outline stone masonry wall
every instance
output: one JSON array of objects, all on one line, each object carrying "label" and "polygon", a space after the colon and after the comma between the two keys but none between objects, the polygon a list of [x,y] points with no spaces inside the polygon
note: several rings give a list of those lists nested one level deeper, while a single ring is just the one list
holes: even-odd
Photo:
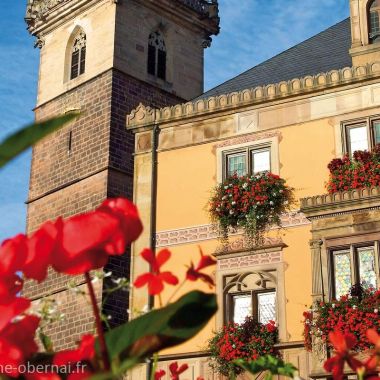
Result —
[{"label": "stone masonry wall", "polygon": [[[65,217],[93,209],[108,197],[125,196],[132,198],[132,189],[134,136],[127,131],[125,125],[126,117],[140,102],[158,107],[177,103],[183,100],[116,70],[110,70],[36,109],[36,119],[40,120],[64,113],[73,109],[81,109],[81,118],[45,139],[34,148],[33,152],[28,205],[27,232],[31,233],[44,221],[54,219],[61,215]],[[41,297],[49,295],[60,301],[66,318],[62,323],[55,323],[48,331],[52,338],[56,349],[67,348],[77,341],[80,335],[88,331],[93,325],[90,306],[84,298],[76,299],[67,289],[68,277],[51,273],[46,281],[41,284],[27,280],[23,293],[37,302]],[[112,316],[111,324],[116,325],[127,320],[128,296],[125,292],[112,296],[103,307],[105,313]],[[114,277],[129,277],[130,257],[128,252],[125,256],[112,258],[106,269],[112,271]],[[83,284],[83,279],[81,275],[76,280],[78,284]],[[101,285],[98,289],[99,296],[102,290]]]}]

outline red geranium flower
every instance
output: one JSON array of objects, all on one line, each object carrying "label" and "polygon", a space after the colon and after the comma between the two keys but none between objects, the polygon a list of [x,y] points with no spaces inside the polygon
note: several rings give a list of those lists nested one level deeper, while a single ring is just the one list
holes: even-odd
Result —
[{"label": "red geranium flower", "polygon": [[41,226],[28,240],[28,247],[27,256],[23,271],[26,277],[34,279],[40,282],[46,279],[48,267],[51,263],[53,251],[56,245],[56,241],[58,234],[58,230],[54,222],[48,221]]},{"label": "red geranium flower", "polygon": [[27,238],[24,234],[20,234],[12,238],[6,240],[1,244],[0,251],[0,276],[14,275],[18,271],[22,270],[27,256]]},{"label": "red geranium flower", "polygon": [[182,364],[179,368],[178,363],[179,362],[174,362],[170,364],[169,367],[170,372],[171,380],[179,380],[179,375],[186,371],[189,368],[187,364]]},{"label": "red geranium flower", "polygon": [[364,365],[360,361],[354,358],[350,351],[357,343],[356,337],[352,334],[348,333],[344,335],[339,331],[329,333],[329,339],[335,348],[336,354],[334,357],[330,358],[325,361],[324,366],[325,370],[332,373],[334,380],[342,380],[345,361],[355,371]]},{"label": "red geranium flower", "polygon": [[0,334],[0,368],[5,368],[7,372],[5,374],[16,378],[19,374],[19,366],[25,362],[31,355],[38,351],[38,347],[34,340],[35,333],[40,320],[37,316],[27,316],[17,322],[8,324]]},{"label": "red geranium flower", "polygon": [[31,301],[25,298],[21,298],[17,297],[8,303],[0,305],[0,331],[1,331],[17,316],[21,314],[30,307]]},{"label": "red geranium flower", "polygon": [[115,230],[111,240],[105,247],[108,253],[114,255],[114,254],[119,255],[125,253],[126,246],[136,240],[142,232],[143,228],[136,206],[126,198],[117,198],[113,199],[106,199],[98,209],[100,211],[108,213],[119,219],[120,224],[119,228]]},{"label": "red geranium flower", "polygon": [[154,380],[161,380],[162,377],[165,376],[166,372],[165,371],[161,369],[161,370],[156,371],[154,375]]},{"label": "red geranium flower", "polygon": [[368,359],[366,363],[366,367],[370,370],[374,370],[380,362],[380,337],[379,335],[375,329],[368,329],[366,333],[367,339],[375,346],[374,348],[373,355]]},{"label": "red geranium flower", "polygon": [[82,274],[91,270],[103,267],[107,262],[109,257],[105,249],[106,244],[108,244],[118,227],[119,223],[118,219],[108,213],[97,211],[77,215],[65,220],[58,219],[56,225],[58,232],[57,245],[56,250],[52,256],[52,263],[53,267],[56,271],[71,275]]},{"label": "red geranium flower", "polygon": [[78,348],[73,350],[67,350],[59,352],[55,355],[54,360],[54,364],[58,366],[62,366],[69,363],[74,364],[81,361],[88,360],[92,360],[95,355],[95,339],[93,335],[82,335],[81,343]]},{"label": "red geranium flower", "polygon": [[3,275],[0,279],[0,304],[6,304],[12,301],[15,297],[22,289],[23,283],[23,281],[18,275],[14,274],[12,275]]},{"label": "red geranium flower", "polygon": [[186,279],[190,281],[196,281],[199,279],[207,283],[211,286],[214,286],[214,281],[211,276],[210,276],[199,271],[209,266],[215,265],[217,261],[210,256],[204,255],[201,249],[200,248],[200,252],[201,258],[196,268],[195,269],[193,263],[191,263],[191,265],[186,274]]},{"label": "red geranium flower", "polygon": [[162,250],[158,253],[156,257],[153,251],[149,249],[145,249],[140,255],[150,264],[151,268],[151,272],[143,274],[137,277],[133,285],[138,288],[142,287],[148,284],[148,291],[150,295],[157,295],[161,293],[164,287],[164,282],[173,285],[178,285],[178,278],[170,272],[160,272],[160,268],[168,261],[171,255],[170,251],[166,249]]}]

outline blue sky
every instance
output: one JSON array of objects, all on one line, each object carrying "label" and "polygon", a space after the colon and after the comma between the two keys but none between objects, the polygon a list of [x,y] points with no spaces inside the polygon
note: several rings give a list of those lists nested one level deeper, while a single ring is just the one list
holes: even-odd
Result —
[{"label": "blue sky", "polygon": [[[206,50],[205,67],[205,89],[211,88],[323,30],[348,16],[349,4],[347,0],[220,0],[221,34],[215,37],[211,48]],[[0,63],[0,138],[33,120],[33,108],[35,104],[38,71],[39,49],[33,49],[34,41],[28,34],[23,20],[26,0],[9,1],[8,7],[2,7],[2,16],[0,22]],[[24,203],[27,198],[31,153],[27,152],[0,171],[0,241],[25,229],[26,208]]]}]

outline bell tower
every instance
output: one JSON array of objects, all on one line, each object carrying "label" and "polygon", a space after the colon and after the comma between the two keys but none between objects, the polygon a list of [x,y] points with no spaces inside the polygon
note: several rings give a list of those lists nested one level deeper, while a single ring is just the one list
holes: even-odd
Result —
[{"label": "bell tower", "polygon": [[350,51],[354,66],[363,65],[372,62],[380,60],[380,0],[350,0],[350,11],[351,27],[352,43]]},{"label": "bell tower", "polygon": [[[36,39],[36,46],[41,50],[37,102],[34,115],[38,121],[73,110],[81,111],[81,117],[74,123],[65,127],[35,146],[33,151],[28,202],[27,230],[29,234],[46,220],[53,219],[60,215],[67,216],[93,209],[107,197],[132,196],[134,139],[125,128],[125,117],[141,102],[158,108],[192,99],[203,92],[203,72],[204,48],[211,46],[211,36],[219,33],[218,0],[28,0],[26,19],[28,30]],[[66,319],[62,324],[56,323],[48,332],[58,349],[69,347],[81,334],[92,329],[91,313],[86,303],[67,290],[67,277],[51,274],[44,284],[29,282],[25,285],[25,295],[36,301],[50,295],[60,302]],[[116,325],[127,320],[128,294],[114,294],[104,307],[105,312],[111,316],[111,324]],[[110,262],[109,268],[116,277],[129,277],[129,254]],[[85,282],[79,276],[75,282],[80,286]],[[102,295],[102,283],[98,287],[98,297]]]}]

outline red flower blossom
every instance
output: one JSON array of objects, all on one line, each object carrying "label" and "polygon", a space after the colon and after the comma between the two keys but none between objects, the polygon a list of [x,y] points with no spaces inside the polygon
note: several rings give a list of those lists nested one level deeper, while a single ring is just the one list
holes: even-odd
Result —
[{"label": "red flower blossom", "polygon": [[3,275],[0,279],[0,304],[5,304],[11,302],[14,298],[22,289],[23,283],[23,281],[18,275],[14,274],[12,275]]},{"label": "red flower blossom", "polygon": [[65,220],[58,219],[54,226],[58,229],[57,246],[52,259],[52,265],[56,271],[74,275],[84,273],[93,269],[97,269],[103,267],[107,263],[109,255],[120,255],[124,253],[127,245],[138,237],[142,230],[142,226],[135,206],[126,199],[120,198],[106,200],[97,210],[87,213],[74,216]]},{"label": "red flower blossom", "polygon": [[343,373],[345,361],[355,371],[364,365],[354,357],[351,353],[350,355],[350,350],[356,345],[357,341],[354,335],[349,333],[343,335],[340,331],[336,331],[329,334],[329,339],[335,348],[336,354],[335,356],[330,358],[325,361],[324,366],[325,370],[332,373],[334,380],[339,380],[343,379]]},{"label": "red flower blossom", "polygon": [[100,211],[108,213],[117,218],[118,218],[120,225],[115,231],[110,242],[106,246],[105,248],[108,253],[114,255],[114,254],[119,255],[125,253],[126,246],[137,239],[141,233],[143,229],[142,223],[139,216],[138,211],[135,205],[127,199],[123,198],[117,198],[113,199],[106,199],[98,209]]},{"label": "red flower blossom", "polygon": [[1,244],[0,251],[0,276],[8,275],[12,276],[18,271],[22,270],[26,259],[27,253],[27,238],[24,234],[20,234],[12,238],[6,240]]},{"label": "red flower blossom", "polygon": [[51,263],[53,251],[56,245],[56,241],[58,234],[58,230],[54,222],[48,221],[41,226],[28,240],[28,247],[27,256],[23,271],[26,277],[34,279],[40,282],[46,279],[48,267]]},{"label": "red flower blossom", "polygon": [[56,223],[58,230],[57,246],[56,250],[52,256],[52,263],[53,267],[56,271],[71,275],[82,274],[91,270],[101,268],[107,263],[109,257],[104,247],[109,243],[119,225],[118,219],[105,212],[96,211],[85,214],[77,215],[65,220],[58,219]]},{"label": "red flower blossom", "polygon": [[38,347],[34,340],[35,333],[40,320],[37,316],[27,316],[17,322],[8,324],[0,334],[0,368],[6,368],[6,375],[13,377],[17,377],[19,373],[19,366],[25,362],[31,355],[38,351]]},{"label": "red flower blossom", "polygon": [[24,298],[15,298],[7,304],[0,304],[0,332],[17,316],[21,314],[28,309],[31,303],[28,299]]},{"label": "red flower blossom", "polygon": [[161,370],[156,371],[154,375],[154,380],[161,380],[162,377],[165,376],[166,372],[165,371],[161,369]]},{"label": "red flower blossom", "polygon": [[169,367],[170,372],[171,380],[179,380],[179,375],[186,371],[189,368],[187,364],[182,364],[179,368],[178,363],[179,362],[174,362],[170,364]]},{"label": "red flower blossom", "polygon": [[277,329],[274,321],[272,320],[270,321],[268,321],[270,322],[265,325],[267,326],[265,326],[268,332],[273,332],[277,330],[275,329]]},{"label": "red flower blossom", "polygon": [[89,361],[93,359],[95,355],[95,339],[93,335],[83,335],[80,343],[79,348],[72,350],[67,350],[59,352],[55,355],[54,360],[54,364],[58,366],[62,366],[69,363],[74,364],[81,361],[87,360]]},{"label": "red flower blossom", "polygon": [[195,269],[193,263],[191,263],[191,265],[186,274],[186,279],[190,281],[196,281],[199,279],[207,283],[211,286],[214,286],[214,281],[211,276],[210,276],[199,271],[205,268],[216,264],[216,260],[214,259],[210,256],[204,255],[201,249],[200,248],[200,252],[201,258],[196,268]]},{"label": "red flower blossom", "polygon": [[380,361],[380,336],[375,329],[369,329],[366,334],[368,339],[374,346],[373,354],[371,356],[367,361],[366,363],[366,367],[370,370],[374,370],[379,365]]},{"label": "red flower blossom", "polygon": [[162,250],[158,253],[156,257],[153,251],[149,249],[145,249],[140,255],[150,264],[151,268],[151,272],[143,274],[137,277],[133,285],[138,288],[142,287],[148,284],[148,291],[150,295],[157,295],[161,293],[164,287],[164,282],[173,285],[178,285],[178,278],[170,272],[160,272],[160,268],[168,261],[171,255],[170,251],[166,249]]}]

